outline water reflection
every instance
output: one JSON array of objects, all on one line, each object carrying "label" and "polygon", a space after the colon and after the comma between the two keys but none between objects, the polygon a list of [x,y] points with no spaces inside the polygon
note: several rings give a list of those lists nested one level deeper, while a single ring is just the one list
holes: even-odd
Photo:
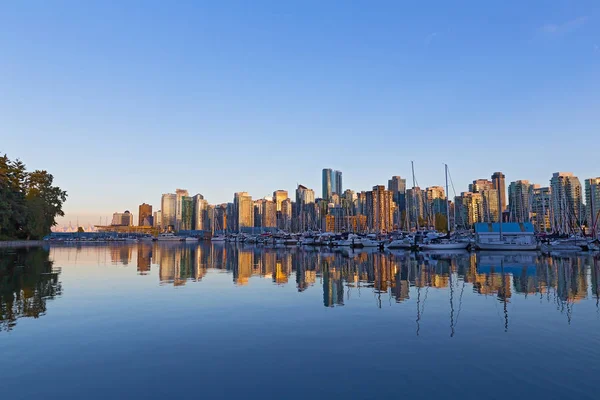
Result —
[{"label": "water reflection", "polygon": [[[546,257],[536,253],[470,253],[466,252],[436,253],[383,252],[375,250],[334,250],[327,248],[268,248],[253,246],[203,243],[197,244],[155,243],[99,247],[52,247],[52,259],[74,258],[77,265],[77,254],[87,253],[97,258],[96,264],[123,266],[136,265],[138,274],[156,276],[160,285],[183,286],[204,280],[208,273],[224,273],[231,277],[232,284],[238,286],[252,285],[255,280],[267,280],[276,285],[288,287],[292,285],[301,293],[317,290],[322,291],[322,304],[326,307],[352,306],[354,299],[366,293],[373,296],[375,308],[396,306],[414,309],[416,334],[419,335],[430,297],[435,295],[435,306],[439,308],[440,296],[448,296],[442,307],[447,307],[451,336],[455,335],[465,296],[492,297],[496,303],[506,332],[510,329],[510,305],[516,297],[526,299],[533,296],[565,316],[567,324],[572,322],[574,305],[586,299],[594,299],[597,311],[600,297],[600,270],[598,258],[589,254]],[[11,330],[18,318],[28,316],[38,317],[46,312],[46,300],[61,294],[61,286],[46,249],[27,250],[2,254],[0,270],[1,284],[1,330]]]},{"label": "water reflection", "polygon": [[40,248],[35,249],[14,249],[0,251],[0,331],[10,331],[15,328],[17,321],[21,318],[38,318],[46,313],[48,300],[53,299],[63,293],[58,277],[60,271],[53,270],[53,264],[49,259],[49,250]]}]

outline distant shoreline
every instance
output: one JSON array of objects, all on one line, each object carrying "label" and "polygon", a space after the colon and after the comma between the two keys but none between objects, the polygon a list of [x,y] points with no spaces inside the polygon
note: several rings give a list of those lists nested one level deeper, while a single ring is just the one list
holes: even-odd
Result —
[{"label": "distant shoreline", "polygon": [[28,247],[38,247],[43,245],[45,241],[41,240],[10,240],[8,241],[0,241],[0,248],[7,248]]}]

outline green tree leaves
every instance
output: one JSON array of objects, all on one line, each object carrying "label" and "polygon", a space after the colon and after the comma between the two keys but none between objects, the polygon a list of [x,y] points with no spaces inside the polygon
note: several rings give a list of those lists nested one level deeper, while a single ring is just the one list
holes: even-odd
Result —
[{"label": "green tree leaves", "polygon": [[55,220],[56,216],[63,216],[62,205],[66,200],[67,194],[58,187],[53,186],[53,176],[46,171],[39,171],[27,172],[25,165],[19,160],[12,161],[5,155],[0,157],[0,239],[40,239],[49,233],[52,226],[56,224]]}]

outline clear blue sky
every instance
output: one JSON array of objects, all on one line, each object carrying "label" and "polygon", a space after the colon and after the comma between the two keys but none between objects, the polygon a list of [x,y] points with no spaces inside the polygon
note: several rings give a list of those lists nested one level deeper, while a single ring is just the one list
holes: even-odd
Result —
[{"label": "clear blue sky", "polygon": [[412,2],[386,1],[176,1],[17,1],[0,3],[0,151],[21,159],[31,168],[45,168],[55,175],[57,183],[69,192],[67,219],[97,222],[100,217],[148,202],[159,208],[161,194],[181,187],[204,195],[211,203],[231,201],[234,191],[247,191],[257,199],[277,189],[293,190],[298,182],[320,191],[321,168],[328,167],[344,171],[344,187],[363,191],[397,174],[410,178],[410,160],[414,160],[419,186],[443,184],[443,162],[448,162],[457,191],[465,191],[469,182],[502,170],[509,180],[525,179],[546,185],[553,171],[572,171],[582,179],[600,175],[598,160],[600,113],[600,1],[439,1]]}]

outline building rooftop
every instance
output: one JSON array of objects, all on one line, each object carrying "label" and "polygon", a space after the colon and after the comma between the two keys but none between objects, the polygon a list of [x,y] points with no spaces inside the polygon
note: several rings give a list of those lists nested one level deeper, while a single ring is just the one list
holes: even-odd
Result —
[{"label": "building rooftop", "polygon": [[[528,223],[503,223],[502,226],[503,233],[521,233],[525,232],[529,233],[533,233],[534,229],[532,224],[527,222]],[[499,223],[475,223],[475,233],[483,233],[487,232],[492,233],[499,233],[500,228]]]}]

